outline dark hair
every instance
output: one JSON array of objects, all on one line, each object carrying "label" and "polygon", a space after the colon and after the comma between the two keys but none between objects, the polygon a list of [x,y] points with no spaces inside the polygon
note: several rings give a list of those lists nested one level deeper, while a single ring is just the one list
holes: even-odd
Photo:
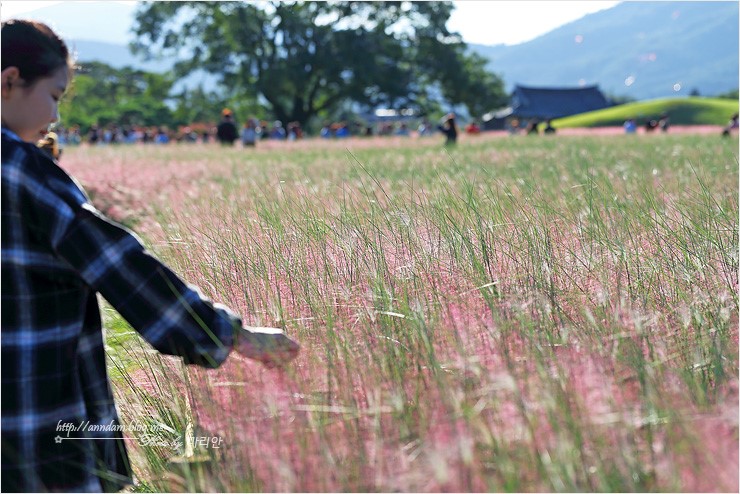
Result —
[{"label": "dark hair", "polygon": [[2,71],[9,67],[17,67],[19,71],[19,77],[24,80],[26,84],[31,85],[38,79],[50,76],[58,69],[67,66],[71,73],[72,67],[72,62],[69,51],[64,41],[47,25],[36,21],[15,19],[2,22],[1,35],[1,59]]}]

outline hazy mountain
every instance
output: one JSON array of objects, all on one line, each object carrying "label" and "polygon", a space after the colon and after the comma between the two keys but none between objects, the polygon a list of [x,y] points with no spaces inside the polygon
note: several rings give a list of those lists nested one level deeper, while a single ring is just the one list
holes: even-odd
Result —
[{"label": "hazy mountain", "polygon": [[49,25],[66,40],[92,40],[125,45],[132,39],[131,28],[133,24],[133,13],[136,7],[134,4],[111,1],[72,2],[68,1],[34,10],[17,16],[17,17],[39,20]]},{"label": "hazy mountain", "polygon": [[493,46],[471,45],[472,49],[490,59],[489,68],[502,76],[509,90],[516,84],[538,86],[575,86],[581,84],[598,84],[606,93],[642,99],[689,94],[694,88],[704,95],[715,95],[738,87],[738,2],[623,2],[609,9],[591,14],[565,25],[531,41],[513,46]]},{"label": "hazy mountain", "polygon": [[78,62],[81,63],[92,61],[100,61],[117,68],[128,66],[152,72],[163,72],[171,69],[173,63],[171,60],[155,61],[145,61],[142,57],[133,55],[129,49],[127,44],[117,44],[97,41],[83,40],[68,40],[70,47],[76,54]]}]

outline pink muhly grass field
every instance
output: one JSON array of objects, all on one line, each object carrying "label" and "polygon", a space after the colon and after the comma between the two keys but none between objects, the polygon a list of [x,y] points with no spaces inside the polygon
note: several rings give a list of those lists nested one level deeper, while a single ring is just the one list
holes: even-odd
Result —
[{"label": "pink muhly grass field", "polygon": [[[738,491],[738,265],[737,140],[712,135],[655,135],[627,136],[465,137],[455,149],[444,150],[437,139],[271,142],[251,150],[200,145],[67,149],[61,165],[81,180],[100,209],[135,229],[148,246],[188,281],[242,314],[246,324],[282,327],[303,345],[301,356],[284,371],[267,370],[234,354],[217,371],[182,367],[177,359],[158,356],[125,331],[110,331],[116,392],[124,421],[158,420],[184,441],[191,436],[223,437],[223,448],[184,450],[130,443],[142,490],[289,491]],[[189,457],[190,470],[174,469],[169,461],[173,455]]]}]

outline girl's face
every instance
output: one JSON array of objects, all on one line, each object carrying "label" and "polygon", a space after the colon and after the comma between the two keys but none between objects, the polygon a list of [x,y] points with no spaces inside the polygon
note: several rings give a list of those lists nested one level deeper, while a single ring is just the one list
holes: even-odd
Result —
[{"label": "girl's face", "polygon": [[2,124],[25,141],[34,143],[49,131],[49,126],[58,120],[58,102],[66,90],[70,73],[66,67],[61,67],[49,76],[38,79],[30,86],[20,77],[16,67],[8,67],[2,71]]}]

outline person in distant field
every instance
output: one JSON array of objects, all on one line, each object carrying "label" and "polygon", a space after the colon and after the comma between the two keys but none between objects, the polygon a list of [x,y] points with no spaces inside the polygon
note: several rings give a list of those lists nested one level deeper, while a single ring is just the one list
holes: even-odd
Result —
[{"label": "person in distant field", "polygon": [[170,142],[170,138],[168,133],[166,129],[162,127],[161,128],[157,128],[156,133],[154,138],[154,142],[157,144],[167,144]]},{"label": "person in distant field", "polygon": [[725,136],[730,136],[733,130],[737,130],[739,126],[738,121],[738,113],[735,113],[731,118],[728,124],[723,128],[722,135]]},{"label": "person in distant field", "polygon": [[507,126],[510,134],[515,135],[519,133],[520,129],[520,122],[518,119],[514,118],[509,122]]},{"label": "person in distant field", "polygon": [[196,143],[198,139],[198,134],[191,127],[187,126],[182,130],[182,141],[188,143]]},{"label": "person in distant field", "polygon": [[401,136],[406,137],[410,136],[410,132],[406,123],[401,123],[395,133],[396,136]]},{"label": "person in distant field", "polygon": [[298,121],[293,121],[288,124],[287,129],[287,139],[290,141],[294,141],[299,140],[303,138],[303,129]]},{"label": "person in distant field", "polygon": [[[241,319],[227,307],[211,302],[148,252],[134,233],[100,214],[77,183],[35,143],[58,118],[58,102],[65,93],[73,73],[73,62],[65,42],[46,25],[35,21],[11,20],[1,23],[2,170],[1,183],[2,306],[1,311],[2,398],[0,491],[7,492],[113,492],[133,483],[131,467],[106,367],[106,356],[97,294],[101,295],[160,353],[181,356],[185,363],[213,368],[221,365],[233,350],[269,366],[281,365],[297,356],[300,346],[276,329],[243,328]],[[59,427],[81,424],[85,427],[71,432]]]},{"label": "person in distant field", "polygon": [[270,139],[277,140],[284,140],[287,138],[287,134],[282,122],[279,120],[275,120],[269,134]]},{"label": "person in distant field", "polygon": [[337,126],[336,131],[335,129],[334,136],[337,138],[346,138],[350,137],[350,133],[349,128],[345,122],[340,122]]},{"label": "person in distant field", "polygon": [[624,122],[623,127],[626,134],[635,134],[637,131],[637,124],[635,120],[636,119],[628,119]]},{"label": "person in distant field", "polygon": [[80,129],[78,125],[75,125],[70,129],[69,138],[68,137],[69,144],[73,145],[77,145],[81,144],[82,138],[81,140]]},{"label": "person in distant field", "polygon": [[660,117],[658,123],[658,125],[662,132],[664,133],[668,132],[670,125],[670,119],[667,113],[663,113]]},{"label": "person in distant field", "polygon": [[272,131],[271,127],[269,122],[265,120],[261,120],[259,123],[260,132],[259,135],[261,140],[265,140],[270,139],[270,138]]},{"label": "person in distant field", "polygon": [[654,119],[649,119],[645,124],[645,131],[649,133],[653,132],[659,125],[658,121]]},{"label": "person in distant field", "polygon": [[471,123],[466,126],[465,130],[467,134],[471,135],[475,135],[480,134],[481,130],[479,126],[476,121],[471,121]]},{"label": "person in distant field", "polygon": [[455,113],[448,113],[442,120],[442,122],[438,126],[438,130],[443,133],[446,137],[445,146],[454,146],[457,142],[458,133],[458,129],[455,120]]},{"label": "person in distant field", "polygon": [[255,121],[253,118],[249,118],[245,123],[242,129],[241,134],[241,140],[243,147],[255,147],[257,139],[257,126]]},{"label": "person in distant field", "polygon": [[100,132],[98,127],[97,124],[93,124],[90,128],[87,135],[88,141],[91,145],[94,145],[99,143],[100,139]]},{"label": "person in distant field", "polygon": [[222,111],[222,121],[217,125],[216,136],[220,143],[225,146],[233,146],[234,142],[239,138],[236,126],[234,122],[233,115],[230,109],[224,108]]},{"label": "person in distant field", "polygon": [[552,134],[556,133],[556,129],[552,126],[552,122],[551,118],[546,120],[546,125],[544,129],[544,133],[547,134]]},{"label": "person in distant field", "polygon": [[539,135],[539,120],[536,118],[533,119],[528,122],[525,133],[528,135]]},{"label": "person in distant field", "polygon": [[427,118],[424,118],[418,126],[417,131],[419,136],[426,136],[431,135],[435,132],[433,127]]}]

